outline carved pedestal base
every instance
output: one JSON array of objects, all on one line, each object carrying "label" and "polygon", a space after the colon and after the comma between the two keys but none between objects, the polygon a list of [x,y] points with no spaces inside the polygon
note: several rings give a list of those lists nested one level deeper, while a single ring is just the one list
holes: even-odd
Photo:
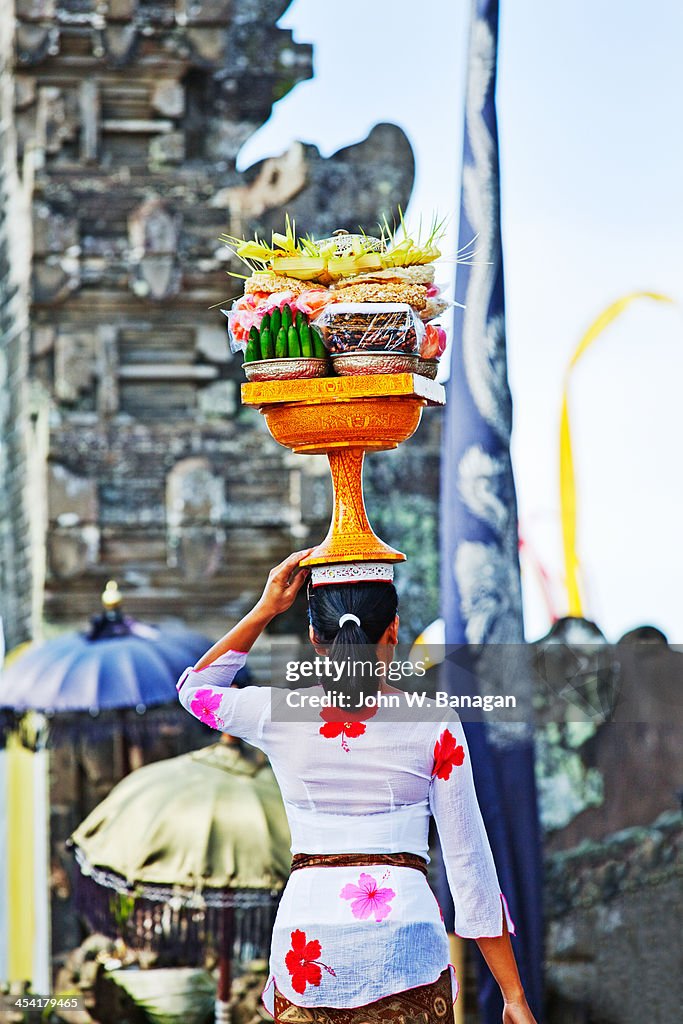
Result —
[{"label": "carved pedestal base", "polygon": [[373,531],[368,520],[364,503],[362,476],[365,451],[360,448],[348,448],[329,452],[328,457],[334,488],[334,506],[332,520],[329,531],[325,539],[302,564],[309,565],[351,561],[404,561],[406,556],[383,542]]},{"label": "carved pedestal base", "polygon": [[334,487],[334,508],[329,534],[303,563],[308,565],[356,561],[398,562],[405,559],[405,555],[387,545],[373,532],[367,517],[363,497],[362,470],[365,451],[393,449],[416,431],[425,405],[444,404],[444,389],[435,382],[414,374],[376,375],[252,383],[241,386],[243,403],[259,408],[275,441],[299,453],[327,454]]}]

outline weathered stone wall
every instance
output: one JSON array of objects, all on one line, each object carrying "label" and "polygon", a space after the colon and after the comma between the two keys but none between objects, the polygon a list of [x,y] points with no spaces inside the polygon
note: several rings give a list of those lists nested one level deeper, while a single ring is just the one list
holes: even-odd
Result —
[{"label": "weathered stone wall", "polygon": [[[595,806],[584,808],[564,828],[548,833],[547,846],[549,851],[569,850],[586,839],[599,840],[625,828],[651,821],[661,813],[674,809],[679,805],[683,768],[680,715],[674,707],[670,723],[639,722],[610,722],[602,724],[593,736],[572,753],[579,759],[583,769],[595,773],[600,782],[600,794]],[[647,764],[647,785],[643,784],[643,766]],[[646,675],[641,678],[645,686],[648,679]]]},{"label": "weathered stone wall", "polygon": [[549,856],[546,881],[548,1018],[551,1024],[664,1024],[680,1019],[683,990],[681,967],[681,888],[683,869],[683,820],[679,811],[660,816],[651,827],[628,828],[599,843],[586,841],[572,850]]},{"label": "weathered stone wall", "polygon": [[28,248],[26,244],[28,227],[25,204],[16,166],[13,110],[14,82],[12,65],[13,37],[13,4],[7,0],[1,0],[0,5],[0,607],[7,643],[10,647],[29,638],[32,632],[34,607],[32,580],[31,538],[27,500],[29,418],[28,397]]},{"label": "weathered stone wall", "polygon": [[[549,642],[542,665],[552,696],[543,692],[545,728],[538,732],[538,766],[545,809],[546,879],[545,888],[548,1024],[628,1024],[643,1020],[666,1024],[680,1015],[681,996],[680,969],[681,956],[680,923],[683,864],[683,820],[680,809],[683,758],[680,723],[680,654],[660,639],[637,643],[624,638],[614,648],[599,644],[600,635],[578,653]],[[609,720],[596,723],[565,721],[567,694],[576,700],[579,692],[594,710],[610,708]]]},{"label": "weathered stone wall", "polygon": [[282,157],[266,161],[240,176],[234,166],[239,146],[269,117],[273,102],[311,72],[311,47],[297,44],[275,24],[287,0],[177,0],[173,2],[62,0],[17,0],[16,115],[20,160],[32,165],[32,286],[31,375],[50,397],[46,615],[62,625],[82,623],[107,577],[116,576],[127,593],[126,610],[146,618],[176,616],[214,630],[246,608],[275,559],[324,535],[330,492],[324,473],[275,446],[257,413],[239,408],[240,360],[232,360],[219,310],[241,287],[224,273],[232,268],[218,235],[281,227],[286,206],[304,230],[325,235],[339,226],[371,225],[408,199],[413,178],[413,152],[396,126],[376,126],[367,141],[324,161],[314,148],[296,144]]},{"label": "weathered stone wall", "polygon": [[[537,682],[537,770],[539,774],[541,815],[546,834],[546,848],[550,853],[572,848],[586,839],[598,841],[630,826],[649,824],[662,813],[679,808],[683,761],[681,726],[683,659],[679,650],[668,644],[662,633],[644,640],[628,633],[615,645],[608,645],[595,625],[582,620],[561,620],[534,648],[534,666]],[[647,785],[643,785],[643,766],[647,765]],[[583,632],[584,642],[577,641],[579,631]]]},{"label": "weathered stone wall", "polygon": [[395,577],[400,606],[401,637],[404,642],[411,642],[435,619],[440,616],[439,519],[438,497],[439,493],[441,409],[425,409],[419,429],[414,436],[394,451],[366,457],[365,470],[365,494],[373,529],[387,542],[407,555],[407,561],[396,566]]}]

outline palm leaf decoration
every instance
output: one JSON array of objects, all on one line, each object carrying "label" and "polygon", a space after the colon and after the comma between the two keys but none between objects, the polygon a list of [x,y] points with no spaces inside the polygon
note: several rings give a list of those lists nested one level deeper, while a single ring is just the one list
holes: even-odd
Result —
[{"label": "palm leaf decoration", "polygon": [[[421,221],[416,235],[411,235],[406,226],[403,210],[399,207],[397,223],[390,224],[386,218],[378,225],[379,239],[368,236],[362,227],[357,235],[341,237],[350,241],[342,246],[339,238],[316,240],[309,235],[297,237],[295,221],[286,214],[284,232],[272,232],[270,244],[259,238],[258,234],[249,240],[226,234],[219,239],[248,267],[251,273],[270,272],[301,280],[328,284],[340,278],[395,267],[408,267],[431,263],[442,255],[437,245],[445,232],[446,220],[434,216],[424,240]],[[244,276],[230,273],[234,277]]]}]

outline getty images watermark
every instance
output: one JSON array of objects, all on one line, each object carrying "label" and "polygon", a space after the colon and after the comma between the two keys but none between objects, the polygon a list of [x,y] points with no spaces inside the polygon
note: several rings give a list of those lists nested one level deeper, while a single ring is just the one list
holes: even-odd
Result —
[{"label": "getty images watermark", "polygon": [[[481,694],[456,696],[444,690],[404,689],[407,684],[413,686],[427,675],[429,664],[424,660],[394,660],[387,662],[372,659],[336,661],[319,656],[311,659],[287,661],[285,665],[285,681],[290,686],[303,685],[304,689],[290,689],[283,699],[287,707],[294,709],[335,707],[346,711],[383,708],[425,709],[430,706],[441,708],[475,708],[485,712],[500,709],[516,708],[516,697],[511,694],[501,695]],[[398,685],[401,693],[383,692],[380,688],[383,682]],[[350,683],[353,693],[344,692],[344,685]],[[323,686],[326,692],[313,689],[316,684]]]},{"label": "getty images watermark", "polygon": [[273,693],[271,713],[274,721],[314,721],[326,708],[359,713],[383,709],[383,714],[395,721],[430,720],[450,709],[465,722],[525,723],[539,728],[551,723],[588,722],[598,727],[608,723],[650,724],[669,728],[683,719],[683,646],[653,640],[635,643],[557,642],[530,644],[433,645],[411,648],[403,643],[394,650],[391,662],[379,660],[374,646],[354,648],[352,664],[325,656],[305,643],[283,638],[272,638],[267,679]]}]

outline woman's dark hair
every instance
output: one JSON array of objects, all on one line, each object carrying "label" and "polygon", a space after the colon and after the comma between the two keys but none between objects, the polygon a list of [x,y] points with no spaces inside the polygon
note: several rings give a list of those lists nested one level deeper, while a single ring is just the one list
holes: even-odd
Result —
[{"label": "woman's dark hair", "polygon": [[[367,582],[344,584],[327,584],[309,588],[308,595],[310,620],[316,639],[322,646],[329,647],[329,657],[332,662],[343,664],[346,668],[339,682],[327,677],[322,677],[322,684],[326,692],[334,695],[345,694],[350,708],[355,707],[361,694],[374,694],[378,688],[378,679],[374,672],[376,661],[374,648],[396,615],[399,600],[394,585],[386,582]],[[360,621],[360,626],[350,619],[339,625],[340,618],[346,614],[355,615]]]}]

